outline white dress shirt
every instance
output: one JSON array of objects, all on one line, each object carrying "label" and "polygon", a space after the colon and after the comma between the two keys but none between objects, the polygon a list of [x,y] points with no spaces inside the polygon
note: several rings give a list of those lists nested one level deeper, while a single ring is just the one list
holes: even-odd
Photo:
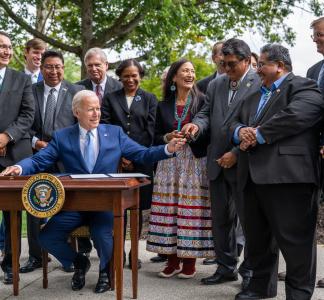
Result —
[{"label": "white dress shirt", "polygon": [[6,70],[6,67],[4,67],[0,69],[0,87],[2,85],[4,78]]},{"label": "white dress shirt", "polygon": [[25,73],[25,74],[29,75],[31,78],[33,84],[38,82],[38,78],[40,71],[41,70],[39,70],[35,72],[34,73],[29,70],[26,67],[24,71]]},{"label": "white dress shirt", "polygon": [[[101,96],[104,96],[105,91],[105,87],[107,79],[107,76],[105,76],[103,81],[100,83],[98,84],[102,87],[101,88],[103,95]],[[95,91],[96,93],[96,86],[99,85],[91,80],[94,93]]]},{"label": "white dress shirt", "polygon": [[[79,124],[80,140],[80,149],[83,157],[84,157],[84,153],[86,142],[86,138],[87,130],[85,129]],[[94,145],[95,149],[94,150],[96,158],[97,159],[99,152],[99,143],[98,132],[97,128],[95,128],[91,130],[94,140]]]}]

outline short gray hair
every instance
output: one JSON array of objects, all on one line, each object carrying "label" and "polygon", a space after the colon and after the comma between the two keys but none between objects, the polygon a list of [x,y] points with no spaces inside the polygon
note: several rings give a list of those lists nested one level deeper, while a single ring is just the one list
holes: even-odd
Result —
[{"label": "short gray hair", "polygon": [[321,22],[324,22],[324,16],[321,17],[311,22],[310,27],[311,29],[314,28],[315,25]]},{"label": "short gray hair", "polygon": [[97,97],[96,93],[90,90],[82,90],[78,92],[74,95],[72,102],[72,108],[73,114],[75,114],[77,109],[81,106],[81,104],[82,100],[86,97],[93,97],[93,96]]},{"label": "short gray hair", "polygon": [[84,63],[86,64],[87,59],[88,59],[93,56],[98,55],[103,62],[108,62],[108,61],[107,57],[105,53],[102,49],[98,47],[93,47],[95,48],[90,48],[86,53],[84,57]]},{"label": "short gray hair", "polygon": [[272,43],[274,44],[267,44],[261,48],[260,52],[262,53],[266,53],[269,61],[276,62],[282,61],[284,64],[287,71],[291,72],[292,70],[292,63],[288,49],[281,45],[276,43]]}]

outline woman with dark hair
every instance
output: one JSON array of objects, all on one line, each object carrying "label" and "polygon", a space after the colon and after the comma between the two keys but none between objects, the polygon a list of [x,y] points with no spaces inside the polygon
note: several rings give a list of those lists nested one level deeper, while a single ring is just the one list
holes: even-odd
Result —
[{"label": "woman with dark hair", "polygon": [[[106,95],[103,100],[102,105],[102,115],[101,119],[102,123],[112,124],[121,126],[126,134],[141,145],[148,147],[153,144],[155,121],[157,102],[156,96],[139,88],[140,82],[144,75],[144,69],[135,59],[128,59],[121,62],[116,71],[123,86],[121,89]],[[142,224],[142,211],[150,208],[152,196],[152,184],[140,188],[140,203],[139,234],[141,234]],[[153,165],[139,165],[122,157],[121,167],[123,172],[139,172],[153,177]],[[127,218],[127,213],[125,213],[124,232],[126,236]],[[131,255],[128,256],[130,260]],[[139,267],[141,267],[140,260]]]},{"label": "woman with dark hair", "polygon": [[[214,247],[211,229],[211,217],[206,164],[206,153],[209,137],[205,136],[193,142],[188,143],[177,155],[158,164],[154,181],[154,186],[147,246],[147,250],[154,252],[168,255],[167,266],[159,273],[160,277],[168,278],[178,274],[178,278],[190,278],[196,275],[195,265],[196,258],[209,257],[214,257]],[[201,108],[206,97],[199,92],[195,85],[195,71],[191,62],[185,59],[181,59],[171,65],[167,75],[164,87],[164,100],[158,103],[155,131],[155,144],[165,144],[174,137],[182,137],[181,129],[183,125],[187,124]],[[181,260],[183,264],[182,269],[180,265]]]},{"label": "woman with dark hair", "polygon": [[258,66],[259,57],[256,53],[252,52],[251,53],[251,65],[252,69],[257,70]]}]

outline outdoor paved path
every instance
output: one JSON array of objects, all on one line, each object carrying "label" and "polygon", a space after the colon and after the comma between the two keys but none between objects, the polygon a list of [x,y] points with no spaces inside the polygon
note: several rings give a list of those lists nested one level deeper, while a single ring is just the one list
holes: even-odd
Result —
[{"label": "outdoor paved path", "polygon": [[[215,266],[206,266],[202,265],[202,260],[198,260],[197,265],[197,274],[195,278],[187,280],[183,280],[175,278],[167,279],[162,279],[157,277],[156,273],[161,269],[163,265],[150,263],[149,260],[154,254],[145,251],[145,241],[140,241],[140,257],[143,262],[143,266],[139,273],[139,295],[138,299],[153,300],[205,300],[209,299],[218,300],[233,300],[235,294],[239,292],[240,285],[240,281],[214,286],[202,286],[199,282],[201,278],[211,275],[215,270]],[[19,299],[62,300],[69,299],[73,300],[98,299],[115,299],[115,292],[109,292],[99,295],[93,293],[92,290],[96,284],[98,273],[98,260],[94,251],[91,253],[91,260],[92,266],[86,278],[86,284],[82,291],[77,292],[73,292],[70,287],[71,273],[65,273],[60,270],[58,262],[54,259],[49,264],[49,287],[46,291],[42,287],[42,276],[41,269],[28,274],[20,274],[20,295],[17,297],[12,296],[12,286],[7,286],[2,284],[3,274],[0,270],[0,300],[9,299]],[[124,268],[124,299],[131,299],[131,293],[130,270]],[[324,247],[318,245],[318,265],[317,278],[324,277]],[[317,300],[324,300],[324,289],[316,288],[312,299]],[[284,294],[284,283],[278,282],[278,295],[276,299],[285,299]],[[27,257],[26,239],[23,239],[21,263],[25,261]],[[280,270],[284,270],[284,264],[281,259]],[[128,250],[130,242],[126,241],[126,247]]]}]

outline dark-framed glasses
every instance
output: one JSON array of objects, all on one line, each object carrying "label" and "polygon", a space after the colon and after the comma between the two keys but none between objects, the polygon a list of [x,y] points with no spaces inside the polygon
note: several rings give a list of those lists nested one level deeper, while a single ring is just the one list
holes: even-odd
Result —
[{"label": "dark-framed glasses", "polygon": [[58,71],[62,70],[64,66],[62,65],[46,65],[48,64],[44,65],[44,69],[51,71],[54,70]]},{"label": "dark-framed glasses", "polygon": [[224,68],[228,67],[228,68],[232,69],[236,67],[242,60],[234,61],[230,61],[226,62],[222,60],[221,62],[220,60],[220,65]]}]

